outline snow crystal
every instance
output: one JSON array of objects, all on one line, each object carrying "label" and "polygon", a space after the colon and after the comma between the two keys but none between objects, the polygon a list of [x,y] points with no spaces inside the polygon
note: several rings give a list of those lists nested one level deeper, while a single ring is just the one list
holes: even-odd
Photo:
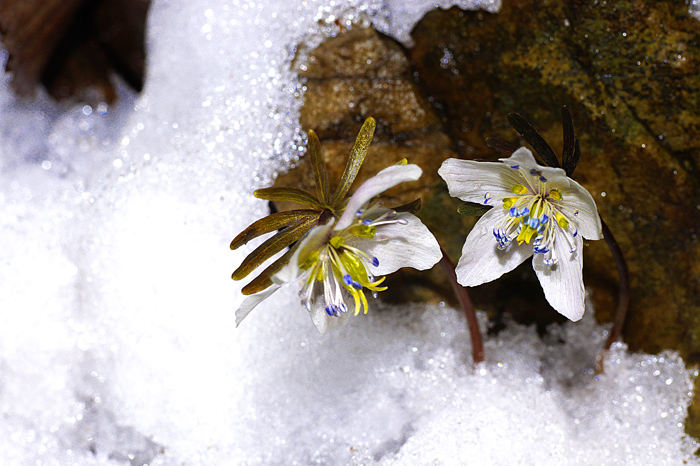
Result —
[{"label": "snow crystal", "polygon": [[369,23],[404,42],[418,17],[435,5],[498,10],[499,1],[426,2],[304,0],[303,1],[155,1],[149,16],[147,81],[143,94],[136,96],[121,88],[122,101],[114,108],[57,105],[42,94],[30,103],[13,98],[6,74],[0,82],[0,233],[5,247],[0,252],[0,324],[0,448],[5,465],[140,465],[475,464],[700,464],[692,454],[699,444],[682,434],[693,374],[673,352],[656,355],[629,354],[623,344],[612,348],[603,375],[594,374],[593,362],[607,331],[594,323],[591,310],[581,322],[552,327],[543,339],[531,328],[513,324],[485,341],[487,362],[475,371],[470,368],[469,337],[461,313],[442,305],[383,306],[375,300],[370,314],[329,335],[320,336],[290,290],[280,290],[235,329],[234,311],[242,300],[240,285],[229,277],[249,249],[229,251],[228,242],[252,220],[266,213],[267,206],[250,193],[269,184],[276,174],[298,158],[305,142],[298,123],[303,88],[292,71],[291,60],[343,27]]},{"label": "snow crystal", "polygon": [[689,13],[693,16],[700,21],[700,0],[691,0],[689,3]]}]

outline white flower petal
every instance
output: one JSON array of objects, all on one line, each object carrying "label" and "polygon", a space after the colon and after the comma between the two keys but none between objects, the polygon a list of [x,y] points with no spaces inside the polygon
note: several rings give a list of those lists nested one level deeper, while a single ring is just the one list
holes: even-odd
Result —
[{"label": "white flower petal", "polygon": [[406,165],[394,165],[381,170],[378,174],[364,182],[351,197],[347,205],[343,214],[335,227],[336,230],[341,230],[348,227],[353,223],[356,212],[366,203],[374,197],[402,182],[418,180],[423,172],[416,164],[408,164]]},{"label": "white flower petal", "polygon": [[457,197],[463,201],[484,204],[487,193],[491,197],[502,198],[512,195],[512,186],[518,183],[515,172],[502,163],[496,162],[479,162],[452,158],[445,160],[437,172],[447,183],[449,194],[453,197]]},{"label": "white flower petal", "polygon": [[324,334],[331,330],[339,328],[347,324],[353,314],[349,312],[342,313],[337,316],[329,316],[325,310],[326,304],[321,295],[315,302],[310,312],[311,317],[313,322],[321,334]]},{"label": "white flower petal", "polygon": [[429,230],[415,215],[408,213],[398,213],[398,217],[408,222],[407,224],[395,223],[378,226],[374,238],[365,238],[353,237],[349,244],[377,258],[379,262],[378,267],[370,267],[370,273],[379,276],[390,274],[403,267],[411,267],[418,270],[425,270],[431,268],[441,259],[442,255],[438,242]]},{"label": "white flower petal", "polygon": [[517,150],[508,158],[499,159],[511,169],[521,169],[525,174],[525,176],[532,177],[531,171],[534,170],[546,179],[548,184],[552,188],[566,188],[572,180],[566,176],[566,172],[563,169],[538,165],[531,151],[524,147],[522,147]]},{"label": "white flower petal", "polygon": [[287,264],[278,271],[272,278],[274,283],[288,283],[296,279],[300,274],[300,270],[298,265],[300,255],[304,256],[315,249],[319,249],[328,239],[328,234],[333,224],[334,220],[332,218],[328,224],[313,227],[301,240],[299,245]]},{"label": "white flower petal", "polygon": [[502,207],[494,207],[482,216],[469,234],[464,244],[461,257],[456,268],[457,281],[464,286],[475,286],[491,281],[512,270],[533,254],[531,245],[525,243],[518,245],[515,241],[505,250],[499,250],[493,232],[494,228],[500,228],[504,223],[506,212]]},{"label": "white flower petal", "polygon": [[241,305],[235,314],[236,318],[236,326],[238,326],[249,313],[259,304],[279,289],[282,285],[275,284],[260,292],[246,297]]},{"label": "white flower petal", "polygon": [[535,254],[533,261],[533,267],[537,275],[547,300],[554,309],[572,321],[578,321],[583,316],[585,308],[585,292],[582,274],[583,261],[582,256],[583,241],[581,235],[577,235],[573,240],[577,250],[572,254],[569,246],[560,233],[556,239],[554,245],[553,252],[558,261],[556,265],[552,267],[543,264],[543,254]]},{"label": "white flower petal", "polygon": [[579,211],[578,215],[568,217],[573,219],[577,226],[580,234],[587,239],[594,240],[603,239],[602,227],[599,215],[594,200],[587,190],[574,180],[570,180],[569,187],[561,189],[563,199],[562,203],[568,210],[575,211]]}]

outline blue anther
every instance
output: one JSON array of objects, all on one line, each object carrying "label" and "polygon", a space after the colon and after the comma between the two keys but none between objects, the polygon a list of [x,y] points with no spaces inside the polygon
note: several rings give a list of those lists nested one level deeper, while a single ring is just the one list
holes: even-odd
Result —
[{"label": "blue anther", "polygon": [[539,220],[536,218],[530,218],[528,222],[528,224],[531,228],[536,229],[539,225]]},{"label": "blue anther", "polygon": [[510,165],[510,169],[511,168],[515,170],[519,169],[519,165],[517,164],[513,164],[515,165]]},{"label": "blue anther", "polygon": [[363,287],[362,286],[359,282],[355,281],[353,281],[352,284],[353,287],[358,290],[362,290]]},{"label": "blue anther", "polygon": [[543,263],[548,266],[552,266],[556,264],[557,263],[557,259],[555,258],[551,258],[549,259],[545,259],[544,258]]},{"label": "blue anther", "polygon": [[549,252],[549,249],[540,245],[537,245],[533,246],[533,253],[541,253],[543,254]]},{"label": "blue anther", "polygon": [[487,192],[484,196],[484,204],[486,205],[490,203],[492,199],[490,195],[491,194]]},{"label": "blue anther", "polygon": [[396,221],[398,223],[401,225],[407,225],[409,223],[408,220],[407,220],[403,218],[397,218]]},{"label": "blue anther", "polygon": [[520,216],[525,216],[529,214],[529,208],[526,206],[525,206],[521,208],[519,214],[520,212]]},{"label": "blue anther", "polygon": [[362,221],[362,224],[366,225],[370,225],[372,222],[372,220],[366,219]]},{"label": "blue anther", "polygon": [[353,285],[353,281],[352,277],[348,274],[345,274],[342,278],[344,283],[349,286]]},{"label": "blue anther", "polygon": [[538,170],[534,168],[530,170],[530,174],[533,176],[540,176],[542,175],[541,171]]},{"label": "blue anther", "polygon": [[512,217],[519,217],[519,213],[517,208],[515,207],[511,207],[509,210],[509,215]]},{"label": "blue anther", "polygon": [[547,181],[547,180],[544,176],[540,176],[539,179],[541,182],[546,183]]},{"label": "blue anther", "polygon": [[379,261],[377,257],[372,257],[371,262],[372,265],[376,267],[379,265]]},{"label": "blue anther", "polygon": [[540,223],[544,225],[545,224],[548,222],[549,218],[546,214],[542,214],[539,219]]},{"label": "blue anther", "polygon": [[355,216],[359,217],[362,216],[363,212],[363,209],[358,209],[360,210],[356,211]]},{"label": "blue anther", "polygon": [[325,310],[330,317],[337,315],[336,313],[335,315],[335,309],[334,311],[335,306],[331,305],[325,308]]},{"label": "blue anther", "polygon": [[497,241],[499,249],[503,250],[504,249],[510,244],[511,240],[505,233],[506,232],[502,229],[495,229],[494,228],[493,233]]},{"label": "blue anther", "polygon": [[571,236],[576,237],[578,234],[578,230],[574,230],[573,235]]},{"label": "blue anther", "polygon": [[341,304],[337,309],[342,312],[345,313],[347,312],[347,306],[343,303],[341,303]]}]

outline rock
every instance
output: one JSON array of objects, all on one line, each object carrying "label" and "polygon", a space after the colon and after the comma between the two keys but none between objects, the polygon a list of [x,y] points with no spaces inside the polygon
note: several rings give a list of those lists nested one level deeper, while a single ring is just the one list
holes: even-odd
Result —
[{"label": "rock", "polygon": [[[450,140],[442,129],[442,125],[432,106],[415,85],[412,72],[405,54],[399,44],[371,29],[354,28],[326,41],[309,55],[307,62],[297,64],[300,74],[305,80],[305,100],[300,119],[304,130],[312,129],[319,135],[322,149],[332,180],[338,182],[356,136],[363,121],[370,115],[377,120],[377,128],[366,158],[353,189],[380,170],[405,158],[423,168],[423,176],[417,182],[405,183],[387,192],[386,206],[395,206],[407,203],[419,198],[432,204],[423,208],[419,214],[434,231],[439,226],[452,225],[444,231],[454,234],[453,243],[469,231],[471,220],[457,215],[444,185],[436,173],[444,158],[456,156]],[[419,300],[442,300],[451,295],[439,268],[427,273],[406,270],[388,277],[389,290],[380,294],[385,301]],[[277,179],[276,186],[299,186],[312,189],[311,172],[303,158],[298,167]],[[444,218],[427,214],[435,205],[448,201],[450,215]],[[279,209],[288,209],[290,205],[279,204]]]},{"label": "rock", "polygon": [[[558,109],[565,104],[571,109],[584,155],[573,177],[588,188],[626,256],[631,276],[631,306],[623,337],[631,349],[654,353],[667,349],[678,350],[689,364],[700,362],[700,186],[700,68],[700,27],[681,2],[623,1],[596,2],[579,0],[553,3],[541,9],[531,1],[506,2],[498,15],[456,10],[430,12],[412,32],[416,47],[409,52],[423,89],[445,113],[445,127],[463,158],[494,157],[484,146],[483,139],[489,135],[517,143],[517,136],[506,125],[506,113],[519,112],[535,126],[555,150],[561,147],[561,126]],[[586,252],[584,276],[600,320],[609,321],[616,302],[617,272],[604,242],[592,242]],[[698,421],[691,415],[689,425]]]},{"label": "rock", "polygon": [[[425,203],[420,214],[455,262],[473,220],[454,214],[460,202],[447,196],[445,185],[434,172],[444,159],[454,156],[495,160],[501,156],[485,145],[486,137],[496,137],[517,144],[522,143],[507,122],[507,113],[516,112],[527,118],[557,152],[561,153],[562,137],[560,107],[566,104],[573,116],[583,155],[574,177],[589,190],[627,258],[631,281],[631,305],[623,336],[631,349],[654,353],[667,349],[678,350],[691,365],[700,361],[700,143],[700,27],[682,2],[635,0],[549,2],[545,9],[533,0],[505,1],[501,13],[467,12],[455,8],[430,12],[413,30],[414,49],[406,50],[371,30],[355,29],[323,42],[300,74],[308,79],[301,121],[305,130],[316,129],[333,173],[338,178],[363,118],[371,115],[378,119],[378,130],[362,173],[362,179],[404,156],[423,167],[424,174],[419,183],[392,192],[395,202],[406,202],[419,195]],[[528,261],[499,280],[471,290],[476,306],[488,310],[495,329],[505,312],[521,323],[536,323],[540,329],[562,318],[547,305]],[[617,300],[617,270],[605,242],[596,240],[585,249],[584,279],[600,321],[612,321]],[[429,274],[398,273],[389,277],[390,290],[379,295],[386,299],[444,299],[451,295],[438,268]],[[279,179],[279,185],[304,185],[305,166]],[[687,432],[700,432],[699,404],[697,396],[687,422]]]}]

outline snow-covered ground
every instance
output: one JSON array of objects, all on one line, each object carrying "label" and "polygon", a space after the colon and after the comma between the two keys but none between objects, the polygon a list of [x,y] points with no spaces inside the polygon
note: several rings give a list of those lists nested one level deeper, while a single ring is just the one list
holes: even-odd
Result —
[{"label": "snow-covered ground", "polygon": [[[334,333],[320,336],[291,289],[280,291],[235,328],[234,312],[242,300],[240,286],[229,277],[247,251],[229,251],[229,241],[254,219],[266,213],[266,204],[251,197],[251,190],[269,185],[275,174],[304,152],[298,119],[302,87],[289,68],[297,43],[309,48],[335,31],[335,23],[372,22],[377,28],[406,42],[413,23],[436,2],[297,0],[177,2],[155,0],[149,19],[147,87],[140,96],[126,95],[116,108],[58,108],[44,97],[33,103],[17,102],[8,89],[8,76],[0,80],[0,411],[0,465],[360,465],[566,465],[587,464],[663,465],[700,464],[692,454],[699,444],[682,434],[693,374],[675,354],[645,355],[628,353],[623,345],[614,346],[603,375],[594,376],[592,362],[607,333],[593,322],[591,309],[581,322],[552,328],[543,340],[531,329],[511,323],[503,333],[486,339],[487,364],[471,371],[468,335],[461,312],[442,306],[386,307],[374,301],[372,312]],[[498,8],[498,1],[463,1],[462,6]]]}]

